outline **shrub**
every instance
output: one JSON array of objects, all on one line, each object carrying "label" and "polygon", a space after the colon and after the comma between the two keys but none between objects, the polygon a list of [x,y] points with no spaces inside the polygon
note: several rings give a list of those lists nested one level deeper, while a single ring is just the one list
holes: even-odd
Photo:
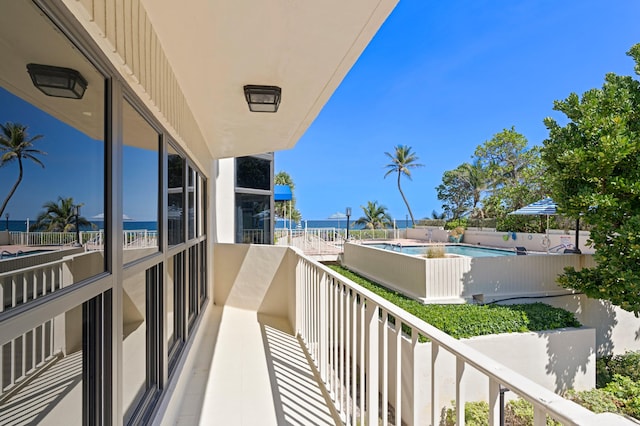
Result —
[{"label": "shrub", "polygon": [[428,248],[426,253],[425,256],[427,258],[444,258],[445,256],[445,247],[443,246],[433,246]]},{"label": "shrub", "polygon": [[619,375],[627,377],[634,381],[639,382],[640,380],[640,352],[625,352],[625,354],[613,356],[608,363],[608,368],[610,376]]},{"label": "shrub", "polygon": [[[465,405],[465,420],[464,424],[467,426],[484,426],[488,424],[489,410],[488,402],[483,401],[478,402],[467,402]],[[446,409],[444,415],[444,419],[441,420],[441,426],[455,426],[456,422],[455,401],[451,401],[453,408]]]},{"label": "shrub", "polygon": [[619,413],[623,403],[612,395],[602,389],[591,389],[593,390],[582,391],[568,390],[565,396],[566,398],[575,402],[596,413],[610,412],[613,413]]},{"label": "shrub", "polygon": [[623,354],[598,358],[596,362],[596,388],[604,388],[608,383],[612,381],[613,376],[617,374],[623,376],[628,377],[634,381],[640,382],[640,352],[636,352],[628,351]]},{"label": "shrub", "polygon": [[612,357],[610,356],[606,356],[602,357],[598,357],[596,360],[596,388],[602,388],[606,386],[611,380],[611,376],[609,372],[608,365]]},{"label": "shrub", "polygon": [[[505,415],[505,424],[512,426],[530,426],[534,424],[533,421],[534,412],[533,407],[530,403],[522,399],[518,398],[507,402],[504,413]],[[480,402],[467,402],[465,405],[465,420],[464,424],[468,426],[484,426],[488,424],[489,416],[489,407],[487,402],[482,401]],[[455,401],[452,401],[453,408],[449,408],[444,411],[440,424],[443,426],[453,426],[456,424]],[[561,426],[560,422],[554,420],[547,416],[546,421],[547,426]]]},{"label": "shrub", "polygon": [[619,399],[622,403],[621,412],[637,419],[640,419],[640,383],[628,377],[615,374],[612,381],[603,389],[606,392],[611,394],[614,399]]}]

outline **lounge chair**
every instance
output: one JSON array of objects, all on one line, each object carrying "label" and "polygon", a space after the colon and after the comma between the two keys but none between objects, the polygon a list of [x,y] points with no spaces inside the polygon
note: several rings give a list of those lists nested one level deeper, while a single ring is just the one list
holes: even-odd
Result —
[{"label": "lounge chair", "polygon": [[527,251],[526,247],[518,246],[515,247],[516,253],[518,255],[527,255]]}]

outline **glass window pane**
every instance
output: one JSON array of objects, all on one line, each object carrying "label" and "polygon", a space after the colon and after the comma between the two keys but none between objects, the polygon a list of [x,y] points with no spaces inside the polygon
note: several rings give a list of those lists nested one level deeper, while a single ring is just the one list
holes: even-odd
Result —
[{"label": "glass window pane", "polygon": [[175,333],[176,329],[175,325],[176,315],[176,304],[177,300],[175,296],[176,286],[176,278],[174,256],[168,258],[166,263],[167,273],[166,289],[167,305],[167,310],[166,314],[167,318],[167,346],[170,350],[176,341],[176,335]]},{"label": "glass window pane", "polygon": [[265,244],[271,244],[271,224],[270,203],[271,197],[268,195],[260,195],[236,193],[236,222],[237,226],[236,243],[242,243]]},{"label": "glass window pane", "polygon": [[159,155],[159,135],[128,102],[124,102],[123,111],[123,218],[124,240],[124,264],[154,253],[158,251],[158,229]]},{"label": "glass window pane", "polygon": [[184,264],[185,252],[180,252],[167,260],[167,281],[165,289],[167,296],[167,354],[169,358],[169,374],[171,374],[176,364],[180,349],[180,345],[184,339],[183,329],[185,309],[184,303],[186,290],[185,285],[184,273],[185,269]]},{"label": "glass window pane", "polygon": [[198,174],[199,182],[199,200],[197,213],[198,221],[198,237],[205,235],[206,219],[206,181],[203,176]]},{"label": "glass window pane", "polygon": [[4,396],[10,388],[27,379],[32,380],[23,386],[19,385],[16,392],[0,403],[0,424],[48,424],[81,425],[83,410],[83,325],[82,304],[59,316],[53,318],[24,334],[13,339],[0,347],[0,367],[3,373],[0,388],[0,397]]},{"label": "glass window pane", "polygon": [[269,160],[253,157],[240,157],[236,159],[236,187],[269,190],[271,182],[271,161]]},{"label": "glass window pane", "polygon": [[[0,231],[0,274],[22,269],[18,275],[4,275],[0,282],[5,310],[41,297],[105,271],[104,247],[105,165],[105,87],[104,78],[52,23],[30,2],[11,2],[11,12],[0,13],[0,37],[3,47],[2,65],[0,69]],[[47,96],[34,86],[26,69],[25,59],[44,65],[58,65],[77,70],[89,84],[81,100]],[[64,63],[47,63],[53,57]],[[20,283],[11,288],[11,280]],[[77,255],[72,263],[69,256],[73,254]],[[71,274],[61,274],[66,267]]]},{"label": "glass window pane", "polygon": [[188,222],[188,239],[193,239],[195,236],[195,202],[196,190],[195,186],[196,182],[196,173],[190,166],[188,169]]},{"label": "glass window pane", "polygon": [[184,228],[185,224],[184,217],[184,169],[185,161],[170,144],[169,146],[167,159],[168,163],[168,245],[174,245],[179,244],[184,242]]}]

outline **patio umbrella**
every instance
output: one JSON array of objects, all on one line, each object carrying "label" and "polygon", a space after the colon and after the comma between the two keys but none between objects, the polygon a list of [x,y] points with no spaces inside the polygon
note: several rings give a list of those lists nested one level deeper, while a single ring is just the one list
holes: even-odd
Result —
[{"label": "patio umbrella", "polygon": [[[523,207],[508,214],[525,215],[547,215],[547,232],[548,234],[549,220],[549,215],[557,215],[557,205],[549,196],[543,199],[530,204]],[[576,221],[575,247],[575,251],[579,253],[579,217]]]},{"label": "patio umbrella", "polygon": [[328,219],[333,220],[338,220],[338,230],[340,227],[340,220],[342,219],[346,219],[347,217],[345,213],[340,212],[336,212],[328,217]]}]

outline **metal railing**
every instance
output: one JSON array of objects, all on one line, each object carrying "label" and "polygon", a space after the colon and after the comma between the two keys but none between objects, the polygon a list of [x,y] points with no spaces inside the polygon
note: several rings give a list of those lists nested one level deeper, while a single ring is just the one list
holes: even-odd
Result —
[{"label": "metal railing", "polygon": [[[546,415],[566,425],[605,424],[610,425],[634,424],[628,420],[612,414],[596,414],[577,404],[561,397],[477,351],[310,258],[298,254],[296,270],[296,332],[303,343],[343,422],[348,425],[384,425],[405,423],[411,425],[440,424],[443,397],[448,401],[454,400],[458,424],[464,424],[465,390],[465,375],[471,370],[476,370],[486,377],[489,408],[489,425],[499,424],[501,390],[507,388],[534,406],[534,426],[546,425]],[[443,372],[437,367],[447,352],[455,357],[455,392],[449,400],[444,393],[441,382]],[[424,350],[425,345],[430,345],[430,355],[427,362],[421,362],[416,352]],[[416,377],[416,369],[428,369],[427,374]],[[419,396],[428,394],[426,402]],[[413,379],[405,380],[408,373]]]},{"label": "metal railing", "polygon": [[335,228],[310,228],[306,229],[275,229],[275,243],[279,245],[288,245],[299,249],[308,254],[333,254],[341,252],[342,250],[346,235],[346,230]]},{"label": "metal railing", "polygon": [[[56,356],[54,345],[55,331],[53,318],[0,346],[0,400],[18,384],[38,369]],[[0,312],[5,311],[20,305],[34,300],[63,288],[63,275],[64,259],[44,264],[0,274]]]},{"label": "metal railing", "polygon": [[[70,245],[77,242],[77,234],[74,232],[33,232],[11,231],[11,241],[13,245],[34,246],[61,246]],[[123,230],[123,244],[125,248],[135,248],[156,247],[158,244],[158,232],[154,230],[141,229],[143,230]],[[84,231],[80,232],[80,244],[86,245],[87,249],[100,250],[104,248],[104,231]]]},{"label": "metal railing", "polygon": [[143,230],[124,230],[124,248],[139,248],[154,247],[158,246],[157,231],[150,231],[145,229]]}]

